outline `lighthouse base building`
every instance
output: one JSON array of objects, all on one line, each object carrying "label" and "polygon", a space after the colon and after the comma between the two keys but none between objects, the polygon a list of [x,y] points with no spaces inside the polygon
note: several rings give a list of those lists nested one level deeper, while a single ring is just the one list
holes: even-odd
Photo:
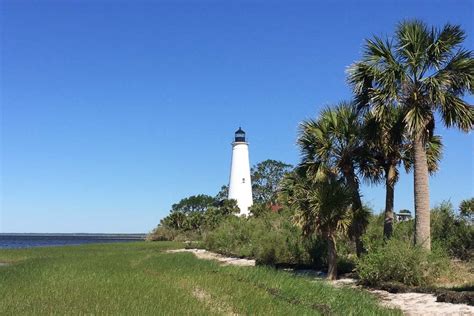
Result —
[{"label": "lighthouse base building", "polygon": [[229,186],[228,199],[235,199],[240,210],[239,215],[248,216],[250,212],[249,209],[253,204],[250,170],[249,153],[248,144],[246,141],[245,133],[240,127],[235,133],[235,138],[232,144],[232,153],[231,168]]}]

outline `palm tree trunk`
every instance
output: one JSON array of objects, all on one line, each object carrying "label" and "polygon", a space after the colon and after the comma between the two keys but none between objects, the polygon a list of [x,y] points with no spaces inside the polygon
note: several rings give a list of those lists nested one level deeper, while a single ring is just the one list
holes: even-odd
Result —
[{"label": "palm tree trunk", "polygon": [[[362,203],[360,195],[359,184],[354,173],[352,168],[352,170],[345,172],[345,176],[347,180],[348,184],[352,191],[353,196],[352,199],[352,209],[354,213],[362,209]],[[363,228],[361,223],[355,222],[352,224],[353,228],[352,228],[354,240],[356,245],[356,253],[359,258],[365,251],[361,237],[363,233]]]},{"label": "palm tree trunk", "polygon": [[[359,229],[358,229],[354,238],[355,238],[356,250],[356,256],[360,258],[365,251],[365,250],[362,239],[361,240],[363,232]],[[356,224],[357,226],[357,223]]]},{"label": "palm tree trunk", "polygon": [[337,277],[337,256],[336,243],[334,237],[331,232],[330,234],[329,232],[327,242],[328,240],[328,269],[327,278],[330,280],[335,280]]},{"label": "palm tree trunk", "polygon": [[395,178],[396,174],[395,170],[395,166],[391,164],[386,169],[386,196],[384,226],[384,238],[388,239],[392,237],[391,236],[393,231],[394,211],[394,196]]},{"label": "palm tree trunk", "polygon": [[414,185],[415,207],[415,244],[420,245],[429,251],[431,249],[430,230],[430,216],[429,193],[429,180],[427,160],[425,148],[421,135],[415,137],[414,146]]}]

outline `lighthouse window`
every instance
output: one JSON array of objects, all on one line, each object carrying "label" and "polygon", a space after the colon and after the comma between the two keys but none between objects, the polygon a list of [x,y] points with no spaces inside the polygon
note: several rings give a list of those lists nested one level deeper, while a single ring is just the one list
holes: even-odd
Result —
[{"label": "lighthouse window", "polygon": [[245,183],[245,178],[242,178],[242,183]]}]

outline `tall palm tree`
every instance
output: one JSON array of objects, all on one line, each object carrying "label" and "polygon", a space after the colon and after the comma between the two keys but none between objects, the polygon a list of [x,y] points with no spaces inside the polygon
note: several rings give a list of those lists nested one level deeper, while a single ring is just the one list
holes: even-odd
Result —
[{"label": "tall palm tree", "polygon": [[[369,179],[374,183],[384,182],[386,191],[384,219],[384,238],[389,239],[393,232],[395,183],[397,183],[399,175],[399,166],[403,162],[407,172],[411,169],[413,161],[412,148],[411,144],[407,140],[405,131],[404,114],[401,108],[388,108],[383,118],[378,118],[370,112],[365,115],[364,126],[364,139],[366,145],[375,161],[371,168],[363,170],[365,178]],[[438,163],[441,157],[442,144],[440,136],[431,136],[426,145],[429,172],[434,173],[438,168]]]},{"label": "tall palm tree", "polygon": [[354,106],[350,103],[342,102],[336,107],[323,110],[317,120],[309,120],[301,122],[298,141],[302,154],[302,164],[313,178],[324,177],[330,174],[336,174],[342,177],[352,192],[352,205],[354,221],[351,226],[350,233],[356,243],[356,250],[359,257],[363,250],[361,236],[367,224],[367,216],[362,204],[359,186],[360,181],[358,175],[359,171],[367,167],[371,159],[368,155],[362,137],[362,122]]},{"label": "tall palm tree", "polygon": [[352,200],[352,192],[343,181],[339,179],[335,175],[327,176],[323,179],[315,180],[307,177],[306,171],[299,175],[295,172],[286,176],[281,184],[280,195],[284,196],[284,200],[295,210],[295,222],[302,227],[303,232],[307,237],[316,234],[326,239],[328,247],[328,279],[333,280],[337,278],[337,255],[336,238],[338,234],[346,234],[352,221],[352,214],[350,207]]},{"label": "tall palm tree", "polygon": [[422,245],[427,249],[431,249],[430,230],[429,187],[428,167],[425,143],[433,133],[435,122],[435,113],[439,113],[442,120],[447,127],[455,126],[466,132],[474,128],[474,108],[462,99],[465,94],[474,93],[474,61],[472,52],[461,47],[465,37],[464,31],[458,26],[447,24],[442,29],[430,28],[422,21],[406,21],[399,24],[393,40],[383,40],[377,37],[366,41],[365,51],[362,61],[353,64],[349,69],[349,81],[353,88],[359,107],[369,107],[376,117],[382,118],[389,107],[402,107],[404,112],[404,122],[413,147],[414,170],[415,222],[415,243]]}]

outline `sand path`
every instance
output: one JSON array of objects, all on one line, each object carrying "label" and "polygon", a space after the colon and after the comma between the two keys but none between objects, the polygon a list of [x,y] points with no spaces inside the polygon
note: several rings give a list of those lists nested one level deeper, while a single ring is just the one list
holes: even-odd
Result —
[{"label": "sand path", "polygon": [[381,304],[388,307],[395,307],[401,309],[405,315],[415,316],[422,315],[474,315],[474,306],[470,306],[466,304],[456,304],[441,302],[436,302],[436,296],[432,294],[420,293],[391,293],[379,290],[369,290],[381,299]]},{"label": "sand path", "polygon": [[[380,299],[381,305],[402,310],[403,314],[409,316],[416,316],[427,315],[442,316],[446,315],[453,316],[461,316],[474,315],[474,306],[470,306],[466,304],[456,304],[441,302],[436,302],[436,296],[432,294],[420,293],[390,293],[386,291],[378,290],[366,290],[375,295]],[[202,249],[179,249],[175,250],[169,250],[170,253],[185,252],[193,253],[197,258],[209,260],[216,260],[226,265],[249,266],[255,266],[255,260],[228,257]],[[339,287],[344,286],[357,287],[355,279],[347,278],[329,282],[334,286]],[[308,274],[310,277],[312,273],[301,273],[294,271],[298,274]],[[316,276],[315,279],[321,279],[320,276]],[[315,274],[320,275],[320,273]]]},{"label": "sand path", "polygon": [[187,252],[193,253],[197,258],[208,260],[217,260],[225,265],[248,266],[255,266],[255,260],[238,258],[232,257],[228,257],[202,249],[175,249],[177,250],[172,250],[166,251],[170,253]]},{"label": "sand path", "polygon": [[[470,306],[466,304],[455,304],[443,302],[436,302],[437,299],[435,295],[427,293],[392,293],[381,290],[375,290],[365,289],[380,298],[381,305],[389,307],[401,309],[404,315],[414,316],[429,315],[434,315],[438,316],[445,315],[474,315],[474,306]],[[345,278],[330,282],[336,287],[344,286],[356,287],[357,280],[348,278]]]}]

